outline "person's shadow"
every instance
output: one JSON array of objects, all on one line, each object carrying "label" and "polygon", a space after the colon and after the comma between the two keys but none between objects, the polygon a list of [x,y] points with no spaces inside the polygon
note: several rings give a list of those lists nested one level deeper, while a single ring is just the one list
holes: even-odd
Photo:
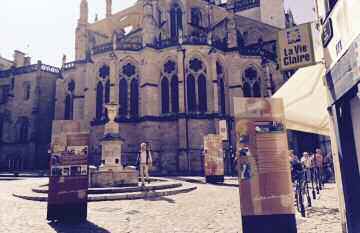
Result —
[{"label": "person's shadow", "polygon": [[87,221],[77,224],[66,223],[56,222],[50,222],[48,223],[56,232],[61,233],[85,233],[83,232],[90,233],[111,233],[111,232],[91,222]]}]

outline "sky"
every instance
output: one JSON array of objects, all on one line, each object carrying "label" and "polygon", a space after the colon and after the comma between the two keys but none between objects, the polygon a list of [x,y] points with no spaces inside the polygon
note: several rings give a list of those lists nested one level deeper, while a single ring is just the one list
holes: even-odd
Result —
[{"label": "sky", "polygon": [[[0,56],[7,58],[12,60],[14,50],[20,50],[32,57],[32,63],[36,63],[38,59],[49,65],[60,66],[63,54],[67,55],[69,61],[74,60],[75,34],[75,30],[79,14],[79,10],[80,0],[37,0],[33,1],[27,0],[1,0],[0,15]],[[285,9],[291,9],[295,18],[297,24],[312,21],[314,13],[312,4],[314,0],[285,0]],[[89,20],[93,21],[97,13],[100,20],[105,16],[105,0],[88,0],[89,4]],[[113,0],[113,13],[125,8],[134,4],[137,0]],[[270,2],[272,0],[265,0]]]}]

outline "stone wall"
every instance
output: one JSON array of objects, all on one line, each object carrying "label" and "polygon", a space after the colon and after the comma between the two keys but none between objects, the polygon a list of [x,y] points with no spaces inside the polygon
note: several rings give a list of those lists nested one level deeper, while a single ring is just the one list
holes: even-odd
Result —
[{"label": "stone wall", "polygon": [[[48,154],[47,152],[51,137],[51,125],[54,118],[55,104],[55,94],[57,75],[47,72],[34,70],[33,72],[24,73],[0,79],[0,86],[5,85],[10,85],[10,94],[6,103],[0,104],[0,115],[3,120],[2,138],[0,144],[0,169],[7,169],[9,166],[9,161],[20,160],[23,165],[20,166],[16,165],[17,169],[23,169],[46,168],[48,165]],[[27,135],[24,136],[26,140],[20,140],[20,129],[23,122],[26,122],[28,126]],[[27,87],[29,93],[27,94]]]}]

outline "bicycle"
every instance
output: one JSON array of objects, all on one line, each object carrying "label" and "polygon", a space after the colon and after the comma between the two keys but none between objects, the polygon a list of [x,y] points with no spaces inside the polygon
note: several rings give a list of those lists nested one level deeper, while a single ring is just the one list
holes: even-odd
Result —
[{"label": "bicycle", "polygon": [[306,217],[305,199],[307,202],[308,207],[311,207],[312,205],[309,188],[308,183],[308,177],[307,173],[308,171],[302,167],[303,168],[296,170],[298,171],[294,174],[294,178],[293,180],[295,184],[295,198],[297,210],[301,213],[302,217]]}]

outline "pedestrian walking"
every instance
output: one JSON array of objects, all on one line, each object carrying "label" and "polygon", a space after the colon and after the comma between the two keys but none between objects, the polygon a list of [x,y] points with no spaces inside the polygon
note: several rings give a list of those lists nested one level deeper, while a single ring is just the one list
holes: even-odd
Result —
[{"label": "pedestrian walking", "polygon": [[331,152],[324,157],[323,163],[324,165],[323,171],[324,169],[324,182],[329,182],[329,181],[333,176],[334,173],[333,168],[333,161]]},{"label": "pedestrian walking", "polygon": [[323,168],[324,158],[322,154],[322,151],[320,149],[316,149],[316,152],[314,157],[315,163],[315,168],[322,182],[323,178]]},{"label": "pedestrian walking", "polygon": [[151,148],[149,143],[141,143],[140,147],[140,151],[138,157],[138,162],[140,170],[140,175],[142,188],[143,187],[145,186],[145,177],[147,181],[150,184],[149,170],[151,170],[152,164]]},{"label": "pedestrian walking", "polygon": [[298,176],[298,173],[301,172],[302,172],[303,168],[301,163],[297,156],[295,155],[293,150],[289,150],[289,157],[291,173],[292,181],[294,182]]},{"label": "pedestrian walking", "polygon": [[307,181],[310,181],[311,179],[311,171],[313,167],[313,158],[308,152],[304,152],[303,155],[302,159],[301,157],[301,162],[306,171],[306,177]]}]

